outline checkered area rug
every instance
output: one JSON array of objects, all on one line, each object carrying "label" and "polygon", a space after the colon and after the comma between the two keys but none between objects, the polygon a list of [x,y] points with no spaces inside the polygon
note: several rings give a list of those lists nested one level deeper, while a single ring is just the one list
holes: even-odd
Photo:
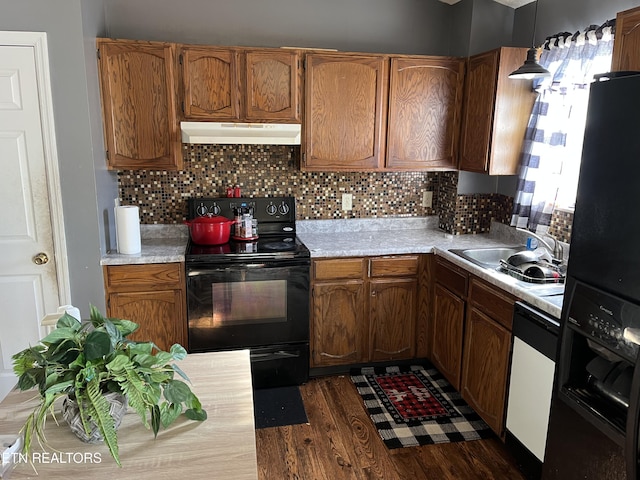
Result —
[{"label": "checkered area rug", "polygon": [[390,449],[440,443],[465,441],[491,437],[493,433],[488,426],[466,403],[461,396],[433,366],[396,366],[392,367],[367,367],[351,370],[351,378],[363,400],[366,408],[384,443]]}]

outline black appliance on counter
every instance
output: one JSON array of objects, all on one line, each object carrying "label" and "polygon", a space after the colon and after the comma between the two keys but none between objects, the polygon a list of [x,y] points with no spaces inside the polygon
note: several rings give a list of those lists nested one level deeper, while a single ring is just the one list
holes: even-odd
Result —
[{"label": "black appliance on counter", "polygon": [[200,352],[246,348],[250,349],[251,362],[254,388],[259,388],[301,384],[307,381],[309,372],[309,286],[310,252],[296,236],[295,225],[295,199],[291,197],[272,197],[268,198],[193,198],[188,200],[189,220],[206,215],[221,215],[233,220],[238,209],[251,210],[257,222],[258,239],[243,241],[232,240],[222,245],[208,246],[189,243],[186,254],[188,341],[189,352]]},{"label": "black appliance on counter", "polygon": [[638,436],[640,416],[640,367],[638,354],[640,338],[640,221],[635,211],[640,203],[640,72],[616,72],[599,76],[591,86],[565,291],[559,352],[543,470],[543,480],[599,479],[638,480]]}]

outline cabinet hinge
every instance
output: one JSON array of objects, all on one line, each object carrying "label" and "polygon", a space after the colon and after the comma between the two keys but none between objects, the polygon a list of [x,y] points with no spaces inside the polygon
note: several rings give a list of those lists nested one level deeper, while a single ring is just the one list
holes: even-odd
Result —
[{"label": "cabinet hinge", "polygon": [[105,151],[106,159],[109,160],[109,150],[107,150]]},{"label": "cabinet hinge", "polygon": [[304,58],[303,63],[303,67],[306,71],[307,65],[307,60],[308,59]]},{"label": "cabinet hinge", "polygon": [[99,47],[96,51],[97,57],[99,61],[101,58],[100,51]]},{"label": "cabinet hinge", "polygon": [[181,53],[179,56],[179,64],[182,65],[183,65],[183,56]]},{"label": "cabinet hinge", "polygon": [[184,114],[185,112],[185,108],[184,101],[182,101],[181,104],[182,113]]},{"label": "cabinet hinge", "polygon": [[305,167],[306,165],[306,154],[304,151],[302,154],[302,162]]}]

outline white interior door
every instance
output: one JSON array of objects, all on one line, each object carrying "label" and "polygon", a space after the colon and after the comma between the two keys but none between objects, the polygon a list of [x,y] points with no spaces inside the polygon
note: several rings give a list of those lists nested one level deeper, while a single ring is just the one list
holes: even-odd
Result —
[{"label": "white interior door", "polygon": [[41,108],[42,94],[41,76],[38,71],[38,53],[32,45],[8,45],[0,35],[0,172],[0,307],[2,311],[0,315],[0,400],[15,386],[16,379],[12,371],[12,355],[31,344],[37,343],[44,333],[40,326],[41,319],[48,313],[55,312],[60,302],[59,288],[52,224],[47,166],[47,141]]}]

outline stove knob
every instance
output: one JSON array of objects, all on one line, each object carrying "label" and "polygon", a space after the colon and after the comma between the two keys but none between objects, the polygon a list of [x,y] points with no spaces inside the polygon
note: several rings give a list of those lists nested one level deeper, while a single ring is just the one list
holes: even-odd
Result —
[{"label": "stove knob", "polygon": [[221,211],[220,206],[215,203],[213,205],[209,207],[209,213],[215,215],[219,215],[220,211]]},{"label": "stove knob", "polygon": [[199,216],[203,216],[207,214],[207,208],[205,205],[201,204],[196,208],[196,214]]},{"label": "stove knob", "polygon": [[276,214],[277,210],[277,207],[271,203],[266,207],[266,211],[268,215],[272,215]]},{"label": "stove knob", "polygon": [[290,209],[289,205],[283,202],[279,207],[278,209],[281,214],[285,215],[289,213]]}]

